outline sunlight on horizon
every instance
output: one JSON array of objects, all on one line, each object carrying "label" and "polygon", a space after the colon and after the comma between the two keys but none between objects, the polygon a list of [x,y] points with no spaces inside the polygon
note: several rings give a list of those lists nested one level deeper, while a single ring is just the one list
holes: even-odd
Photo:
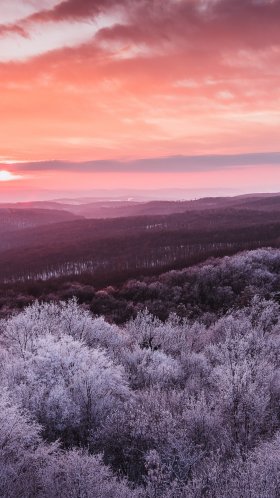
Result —
[{"label": "sunlight on horizon", "polygon": [[15,174],[6,170],[1,170],[0,173],[0,182],[7,182],[12,181],[19,180],[23,178],[23,176]]}]

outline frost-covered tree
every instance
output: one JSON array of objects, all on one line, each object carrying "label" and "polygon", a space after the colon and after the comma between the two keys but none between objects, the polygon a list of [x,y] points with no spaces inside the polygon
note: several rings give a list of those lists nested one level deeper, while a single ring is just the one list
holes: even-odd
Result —
[{"label": "frost-covered tree", "polygon": [[27,351],[32,351],[38,338],[50,334],[58,338],[64,335],[68,335],[92,347],[96,346],[105,347],[112,351],[121,346],[123,339],[123,335],[117,327],[109,324],[101,317],[94,317],[86,310],[79,306],[77,300],[74,298],[66,302],[50,303],[39,303],[38,301],[28,307],[22,312],[6,320],[1,320],[0,327],[2,334],[2,342],[14,352],[24,357]]},{"label": "frost-covered tree", "polygon": [[85,452],[77,450],[73,450],[62,453],[59,453],[49,460],[42,474],[42,484],[43,490],[42,497],[55,498],[59,497],[64,498],[90,497],[101,498],[144,498],[144,494],[139,490],[134,490],[128,486],[127,482],[119,479],[113,475],[109,468],[104,465],[100,456],[93,456]]},{"label": "frost-covered tree", "polygon": [[39,338],[34,346],[33,351],[26,353],[24,359],[20,357],[9,360],[3,374],[7,385],[15,399],[20,402],[23,407],[29,410],[44,427],[47,435],[51,438],[64,437],[65,441],[70,438],[74,438],[77,442],[86,438],[89,431],[93,430],[98,426],[109,411],[122,404],[129,395],[129,390],[121,367],[114,365],[110,359],[101,350],[91,349],[68,336],[61,336],[59,339],[51,335]]},{"label": "frost-covered tree", "polygon": [[33,420],[28,412],[23,410],[12,401],[7,391],[3,390],[0,396],[0,495],[6,498],[11,498],[23,496],[38,496],[40,488],[40,474],[42,467],[48,463],[57,449],[56,445],[49,446],[44,443],[40,435],[41,429],[39,425]]}]

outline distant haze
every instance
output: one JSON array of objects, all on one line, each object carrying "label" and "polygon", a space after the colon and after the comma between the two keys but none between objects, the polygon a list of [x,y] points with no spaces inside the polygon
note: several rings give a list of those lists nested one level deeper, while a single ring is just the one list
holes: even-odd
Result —
[{"label": "distant haze", "polygon": [[9,202],[14,203],[20,202],[43,201],[51,200],[76,204],[86,203],[94,200],[123,201],[137,201],[168,200],[173,201],[190,200],[208,197],[222,197],[246,194],[249,192],[236,189],[181,189],[147,189],[143,190],[139,189],[112,189],[108,190],[104,189],[78,191],[74,190],[65,191],[45,190],[39,191],[10,189],[10,190],[1,194],[0,204]]}]

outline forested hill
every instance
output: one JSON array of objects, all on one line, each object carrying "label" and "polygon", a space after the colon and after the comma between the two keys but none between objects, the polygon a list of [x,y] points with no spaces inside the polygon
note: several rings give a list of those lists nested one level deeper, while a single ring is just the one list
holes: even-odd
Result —
[{"label": "forested hill", "polygon": [[277,212],[244,210],[228,208],[211,210],[185,212],[180,214],[134,217],[103,220],[79,220],[31,228],[11,233],[3,234],[0,241],[0,276],[2,280],[22,278],[47,278],[88,273],[109,282],[119,274],[124,278],[145,274],[159,273],[165,269],[180,268],[206,259],[211,256],[220,256],[237,252],[246,249],[252,249],[269,245],[278,246],[280,238],[280,223]]},{"label": "forested hill", "polygon": [[70,275],[46,280],[30,279],[2,284],[0,288],[0,312],[4,317],[28,304],[32,304],[35,300],[44,301],[52,301],[67,300],[74,296],[93,313],[102,315],[110,322],[122,324],[131,318],[135,318],[138,312],[146,309],[161,320],[166,320],[170,314],[174,313],[180,318],[204,319],[211,322],[213,316],[222,314],[234,308],[238,308],[249,305],[254,296],[280,301],[280,249],[259,249],[221,258],[212,258],[203,263],[179,270],[174,270],[156,275],[143,277],[114,280],[112,272],[108,274],[104,284],[104,277],[99,280],[94,273]]},{"label": "forested hill", "polygon": [[6,208],[2,208],[0,203],[0,228],[1,240],[3,234],[7,232],[14,232],[23,230],[27,228],[31,228],[44,225],[81,219],[82,217],[67,211],[59,210],[37,209],[26,209]]}]

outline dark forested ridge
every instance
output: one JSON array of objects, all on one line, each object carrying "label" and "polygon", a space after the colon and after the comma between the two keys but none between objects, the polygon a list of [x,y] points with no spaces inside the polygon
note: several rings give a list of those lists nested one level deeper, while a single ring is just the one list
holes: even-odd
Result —
[{"label": "dark forested ridge", "polygon": [[21,309],[37,300],[50,302],[54,301],[67,300],[75,295],[81,304],[85,306],[95,314],[103,315],[110,323],[124,324],[128,319],[135,318],[138,312],[148,309],[150,313],[162,320],[166,320],[171,313],[175,313],[182,318],[197,318],[205,314],[210,318],[213,313],[224,313],[230,309],[246,305],[256,294],[264,298],[269,297],[280,301],[280,262],[278,249],[258,249],[237,254],[236,256],[210,259],[203,263],[180,270],[173,270],[155,275],[124,280],[124,276],[117,275],[110,273],[104,285],[104,277],[98,279],[96,275],[88,273],[44,280],[27,280],[2,284],[0,291],[0,303],[2,316],[7,316],[15,310]]},{"label": "dark forested ridge", "polygon": [[81,216],[62,210],[34,209],[26,209],[4,208],[0,205],[0,230],[1,238],[4,233],[9,232],[15,232],[39,226],[68,221],[71,221],[77,219],[81,219]]},{"label": "dark forested ridge", "polygon": [[278,247],[280,238],[280,223],[278,211],[221,208],[189,211],[177,214],[145,216],[100,220],[79,220],[30,228],[10,233],[3,233],[0,242],[0,277],[2,281],[14,279],[45,279],[70,275],[93,274],[97,279],[109,282],[121,275],[123,279],[144,274],[152,274],[175,268],[181,268],[205,260],[209,257],[236,253],[241,250],[270,246]]},{"label": "dark forested ridge", "polygon": [[[194,201],[173,202],[135,203],[136,207],[165,206],[181,205],[189,208],[182,213],[162,214],[112,219],[71,219],[79,216],[63,211],[53,211],[58,202],[30,203],[29,208],[20,203],[15,209],[9,208],[0,210],[2,214],[0,245],[0,261],[1,299],[3,311],[20,306],[35,299],[66,298],[79,291],[81,301],[87,304],[95,303],[97,309],[108,317],[121,323],[135,314],[135,307],[131,305],[129,296],[120,299],[120,290],[132,278],[143,282],[145,278],[156,278],[166,271],[183,269],[211,258],[234,254],[241,251],[266,247],[279,247],[280,238],[279,195],[265,195],[245,196],[229,198],[207,198]],[[153,299],[156,304],[147,306],[160,317],[166,317],[169,310],[177,310],[172,298],[170,307],[162,296],[149,292],[138,303],[140,307]],[[110,286],[118,290],[101,299],[95,294]],[[114,201],[110,209],[117,209],[119,203]],[[44,205],[48,209],[40,210],[37,205]]]}]

